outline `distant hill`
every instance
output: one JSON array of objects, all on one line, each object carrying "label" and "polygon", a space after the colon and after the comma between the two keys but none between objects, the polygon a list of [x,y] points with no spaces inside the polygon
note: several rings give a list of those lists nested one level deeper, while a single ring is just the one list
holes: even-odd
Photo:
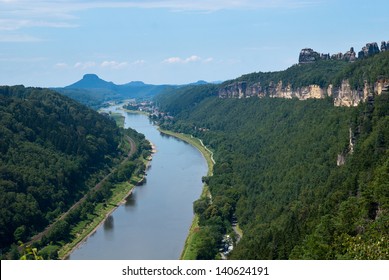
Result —
[{"label": "distant hill", "polygon": [[100,78],[95,74],[85,74],[82,79],[70,85],[65,87],[67,89],[92,89],[96,88],[101,89],[116,89],[118,86],[111,82],[108,82]]},{"label": "distant hill", "polygon": [[[118,85],[112,82],[109,82],[102,79],[95,74],[85,74],[82,79],[68,86],[61,88],[53,88],[55,91],[74,99],[90,107],[95,108],[100,107],[105,101],[128,99],[150,99],[159,94],[167,90],[183,87],[184,85],[158,85],[146,84],[141,81],[132,81],[126,84]],[[189,85],[203,85],[208,84],[208,82],[200,80]]]}]

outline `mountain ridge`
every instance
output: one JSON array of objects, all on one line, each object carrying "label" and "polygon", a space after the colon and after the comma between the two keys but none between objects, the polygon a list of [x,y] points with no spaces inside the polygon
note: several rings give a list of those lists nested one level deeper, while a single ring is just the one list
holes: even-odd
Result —
[{"label": "mountain ridge", "polygon": [[88,106],[96,109],[106,102],[114,100],[133,99],[143,100],[144,99],[151,99],[155,96],[162,93],[168,89],[173,89],[183,87],[189,85],[198,85],[215,84],[220,83],[219,81],[215,82],[208,82],[201,80],[193,83],[181,85],[167,84],[163,84],[157,85],[144,83],[143,81],[133,81],[123,84],[114,84],[116,83],[106,81],[98,76],[97,74],[90,73],[83,75],[82,79],[70,85],[60,88],[51,88],[60,93],[78,101]]}]

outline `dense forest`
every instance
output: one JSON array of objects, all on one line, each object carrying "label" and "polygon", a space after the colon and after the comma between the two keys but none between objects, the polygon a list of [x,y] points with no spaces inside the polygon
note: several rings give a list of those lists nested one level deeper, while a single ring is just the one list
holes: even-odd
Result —
[{"label": "dense forest", "polygon": [[[162,111],[168,112],[173,118],[160,117],[159,122],[163,128],[187,133],[203,139],[205,144],[213,150],[216,162],[213,176],[202,178],[208,184],[211,196],[200,199],[194,203],[194,210],[198,216],[200,228],[198,233],[197,259],[211,259],[219,257],[219,251],[224,233],[234,235],[231,225],[235,217],[243,231],[243,237],[228,257],[232,259],[389,259],[389,153],[389,92],[384,92],[378,96],[371,97],[356,108],[334,107],[332,98],[304,101],[266,98],[232,99],[217,99],[217,90],[208,86],[184,89],[160,96],[156,100]],[[323,61],[316,64],[294,66],[282,73],[274,73],[269,75],[294,77],[297,86],[315,82],[325,86],[329,79],[349,78],[359,82],[360,76],[373,79],[370,75],[378,75],[377,79],[389,76],[387,72],[388,52],[350,64],[337,61]],[[255,73],[241,78],[247,81],[250,77],[255,82],[258,77],[263,78],[262,74]],[[316,69],[312,72],[300,72],[302,67]],[[329,69],[337,70],[329,74]],[[307,81],[303,80],[305,74]]]},{"label": "dense forest", "polygon": [[[133,155],[134,160],[144,150],[150,149],[143,136],[132,130],[119,129],[111,118],[102,115],[70,99],[48,89],[2,86],[0,90],[0,247],[4,253],[8,251],[11,245],[20,242],[27,242],[33,235],[38,233],[55,220],[81,198],[117,165],[126,154],[123,144],[125,137],[131,137],[138,145],[137,154]],[[116,172],[101,189],[88,196],[86,203],[60,224],[46,237],[46,243],[66,239],[71,225],[86,216],[92,204],[110,195],[109,181],[126,180],[137,167],[136,161],[131,160],[126,165],[116,169]]]}]

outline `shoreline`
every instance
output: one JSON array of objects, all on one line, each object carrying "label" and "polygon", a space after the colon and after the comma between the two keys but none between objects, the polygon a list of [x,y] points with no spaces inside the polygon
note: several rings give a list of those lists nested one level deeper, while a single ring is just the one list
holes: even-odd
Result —
[{"label": "shoreline", "polygon": [[[135,188],[139,183],[143,182],[147,174],[146,174],[140,178],[135,185],[128,182],[132,180],[131,179],[127,182],[122,182],[121,184],[127,183],[131,186],[130,190],[126,192],[126,194],[119,199],[117,198],[115,199],[116,196],[120,195],[120,190],[117,190],[117,195],[113,194],[111,198],[113,201],[106,204],[112,206],[111,208],[104,209],[100,215],[96,217],[93,221],[86,225],[78,234],[82,236],[86,231],[88,233],[79,240],[77,238],[61,247],[60,251],[65,250],[64,255],[60,254],[59,259],[63,260],[67,260],[72,253],[86,242],[88,238],[92,236],[103,224],[110,215],[119,207],[125,203],[127,198],[132,194]],[[150,156],[145,160],[145,173],[150,166],[154,152],[152,152]],[[151,146],[155,148],[155,146],[149,141]],[[71,248],[66,249],[68,245]],[[72,244],[75,242],[73,246]]]},{"label": "shoreline", "polygon": [[[133,186],[129,192],[127,194],[120,202],[104,215],[104,218],[95,226],[93,228],[89,233],[73,246],[72,247],[69,252],[68,252],[63,256],[59,259],[64,260],[68,260],[69,256],[76,250],[82,246],[86,241],[87,243],[87,239],[96,233],[96,232],[103,224],[112,213],[120,206],[124,204],[126,199],[131,195],[133,191],[136,186]],[[85,228],[84,230],[88,231],[89,230]]]},{"label": "shoreline", "polygon": [[[198,149],[205,159],[207,163],[208,169],[207,176],[212,176],[213,172],[213,167],[215,163],[213,156],[213,152],[211,151],[204,145],[202,140],[186,134],[178,133],[162,129],[158,126],[157,128],[160,132],[182,140],[193,146]],[[189,227],[187,236],[185,240],[184,246],[181,252],[179,260],[188,260],[192,259],[190,256],[191,245],[198,228],[198,215],[194,214],[190,227]],[[204,183],[200,197],[207,196],[211,196],[207,185]]]}]

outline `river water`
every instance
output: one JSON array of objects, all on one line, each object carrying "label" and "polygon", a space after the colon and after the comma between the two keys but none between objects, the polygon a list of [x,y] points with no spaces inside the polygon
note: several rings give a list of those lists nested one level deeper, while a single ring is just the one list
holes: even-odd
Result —
[{"label": "river water", "polygon": [[201,178],[207,174],[207,164],[201,153],[194,147],[176,138],[162,134],[150,122],[146,115],[126,113],[114,106],[106,110],[121,112],[125,117],[125,127],[130,127],[145,135],[147,139],[155,145],[157,150],[153,157],[150,168],[147,172],[147,182],[142,186],[136,187],[126,202],[115,210],[97,230],[94,234],[90,237],[70,255],[68,259],[90,259],[117,260],[178,259],[183,248],[193,216],[193,201],[199,198],[202,190]]}]

